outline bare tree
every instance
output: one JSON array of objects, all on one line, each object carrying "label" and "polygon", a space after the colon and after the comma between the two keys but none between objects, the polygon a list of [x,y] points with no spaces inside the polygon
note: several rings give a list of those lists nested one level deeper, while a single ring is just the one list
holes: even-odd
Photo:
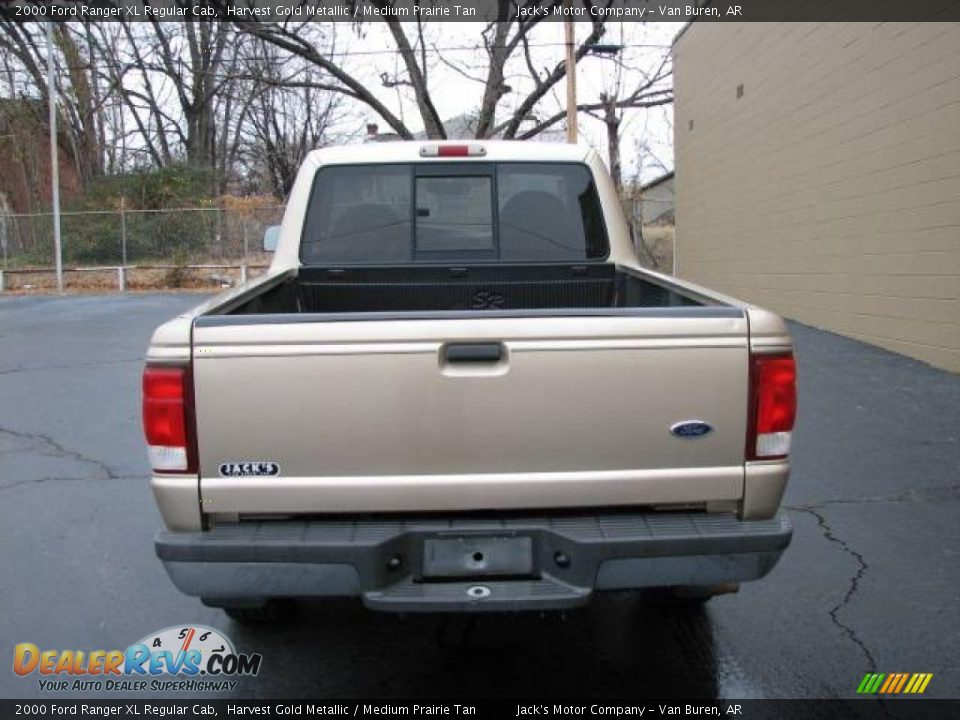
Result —
[{"label": "bare tree", "polygon": [[[350,58],[367,50],[341,46],[334,23],[199,20],[194,22],[116,22],[58,23],[54,36],[59,61],[58,84],[68,141],[84,180],[137,167],[164,167],[183,162],[208,174],[210,192],[222,193],[229,182],[262,178],[271,192],[285,194],[296,167],[310,149],[328,142],[334,128],[351,108],[372,110],[400,138],[411,139],[421,126],[426,137],[443,138],[454,132],[481,138],[530,139],[564,122],[566,115],[555,93],[566,78],[567,67],[557,53],[539,50],[548,27],[540,25],[564,0],[500,0],[500,18],[483,26],[476,44],[456,49],[467,55],[446,52],[435,24],[400,22],[389,12],[346,31],[361,36],[374,26],[385,29],[395,64],[371,84],[368,63],[352,63]],[[668,52],[657,63],[632,63],[616,57],[616,82],[597,97],[584,97],[577,110],[604,123],[614,181],[621,186],[620,137],[627,112],[672,103]],[[0,7],[0,81],[39,101],[46,98],[46,45],[41,24],[18,24]],[[449,91],[450,83],[436,84],[440,64],[474,87],[476,100],[465,127],[446,127],[439,110],[439,93]],[[609,28],[603,19],[590,22],[574,52],[577,63],[594,54]],[[353,0],[387,12],[400,0]],[[587,9],[608,7],[614,0],[574,0]],[[403,108],[416,107],[415,118],[404,117]],[[304,7],[322,0],[302,0]],[[147,6],[156,0],[135,0]]]},{"label": "bare tree", "polygon": [[[222,88],[218,75],[225,61],[225,51],[231,30],[227,24],[206,20],[178,23],[162,22],[152,17],[149,23],[139,26],[140,36],[134,37],[131,23],[127,23],[134,63],[145,85],[150,74],[168,78],[177,102],[181,121],[174,124],[189,165],[210,170],[215,167],[215,96]],[[167,114],[166,110],[158,106],[158,98],[149,95],[139,98],[145,101],[150,113],[156,116]],[[129,96],[140,92],[127,83],[124,90]],[[140,49],[145,46],[150,49],[147,54]],[[149,0],[143,0],[145,5],[150,5]]]},{"label": "bare tree", "polygon": [[[502,9],[504,19],[488,24],[482,34],[483,69],[476,73],[447,61],[467,78],[482,85],[482,94],[472,131],[479,138],[499,136],[509,139],[531,137],[559,122],[564,113],[541,120],[534,118],[534,129],[522,129],[536,108],[566,76],[566,66],[562,61],[545,68],[537,68],[531,59],[529,35],[562,0],[503,0]],[[325,79],[314,86],[358,101],[375,112],[403,139],[412,139],[413,131],[374,91],[349,72],[325,43],[322,30],[311,23],[279,23],[244,20],[234,23],[243,31],[307,61],[321,71]],[[382,19],[389,31],[396,51],[402,62],[402,72],[380,74],[383,86],[390,89],[407,88],[412,93],[426,136],[445,139],[447,132],[436,108],[429,79],[428,50],[423,24],[417,23],[409,30],[410,24],[398,21],[395,15],[386,14]],[[524,53],[529,75],[526,94],[513,98],[508,109],[504,99],[514,93],[514,89],[506,80],[507,63]],[[578,62],[588,55],[591,48],[605,33],[606,20],[591,22],[591,31],[576,48],[575,57]],[[579,0],[588,11],[592,7],[608,7],[614,0]],[[396,0],[366,0],[381,11],[394,7]]]},{"label": "bare tree", "polygon": [[113,85],[117,86],[144,148],[154,165],[161,167],[183,161],[192,167],[209,173],[211,190],[221,191],[231,172],[230,158],[236,154],[238,133],[251,102],[244,92],[233,92],[237,80],[235,71],[240,57],[238,36],[230,24],[212,20],[200,20],[180,23],[164,22],[152,18],[149,23],[120,22],[123,42],[101,43],[100,49],[104,58],[105,72]]},{"label": "bare tree", "polygon": [[[81,181],[85,184],[104,173],[104,136],[103,121],[104,93],[94,66],[94,47],[89,41],[84,25],[57,23],[53,29],[53,39],[60,56],[56,76],[60,113],[65,125],[63,129]],[[46,67],[48,49],[43,24],[16,22],[9,8],[0,8],[0,49],[5,58],[5,68],[11,93],[16,98],[18,86],[23,91],[22,98],[34,98],[47,102],[49,91]]]},{"label": "bare tree", "polygon": [[310,151],[329,143],[331,126],[338,121],[342,97],[321,88],[322,83],[315,68],[308,64],[284,62],[276,47],[260,39],[249,45],[244,67],[246,74],[242,78],[252,84],[247,89],[252,101],[242,129],[238,134],[242,141],[239,151],[248,169],[249,179],[255,182],[261,177],[266,180],[266,190],[278,197],[285,197],[290,191],[300,165]]},{"label": "bare tree", "polygon": [[611,175],[618,192],[623,188],[620,144],[621,136],[621,125],[625,112],[629,110],[647,109],[672,104],[673,98],[671,54],[667,51],[662,52],[651,70],[642,63],[631,63],[622,57],[623,46],[612,46],[612,51],[618,54],[607,61],[615,63],[610,87],[600,94],[599,101],[579,104],[577,109],[602,122],[606,130],[608,155]]}]

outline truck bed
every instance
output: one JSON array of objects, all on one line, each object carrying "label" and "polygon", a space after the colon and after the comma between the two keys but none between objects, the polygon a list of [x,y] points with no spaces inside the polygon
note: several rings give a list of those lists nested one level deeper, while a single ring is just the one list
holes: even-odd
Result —
[{"label": "truck bed", "polygon": [[231,315],[307,313],[374,313],[416,311],[477,311],[633,308],[686,306],[700,306],[708,303],[678,293],[628,270],[609,264],[591,264],[582,265],[550,264],[447,266],[418,266],[329,268],[304,267],[280,283],[262,287],[256,294],[243,298],[240,303],[224,306],[222,313]]}]

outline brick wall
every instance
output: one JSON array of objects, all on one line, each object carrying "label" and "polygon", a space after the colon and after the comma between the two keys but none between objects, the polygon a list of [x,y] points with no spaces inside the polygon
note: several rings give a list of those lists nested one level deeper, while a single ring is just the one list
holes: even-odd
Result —
[{"label": "brick wall", "polygon": [[[46,105],[40,102],[0,99],[0,193],[6,202],[0,205],[15,213],[50,212],[52,192],[50,152]],[[60,129],[58,161],[61,198],[66,199],[76,195],[81,190],[81,181],[63,128],[64,118],[58,120]]]}]

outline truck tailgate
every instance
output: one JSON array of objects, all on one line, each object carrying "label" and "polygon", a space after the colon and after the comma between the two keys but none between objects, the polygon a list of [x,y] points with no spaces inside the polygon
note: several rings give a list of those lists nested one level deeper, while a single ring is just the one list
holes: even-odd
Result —
[{"label": "truck tailgate", "polygon": [[[308,316],[201,316],[193,329],[193,368],[203,510],[215,513],[300,513],[452,510],[682,503],[741,498],[748,377],[748,327],[743,311],[735,308],[660,308],[634,316],[495,317],[361,321],[316,320]],[[713,430],[698,437],[677,437],[670,427],[685,421],[706,422]]]}]

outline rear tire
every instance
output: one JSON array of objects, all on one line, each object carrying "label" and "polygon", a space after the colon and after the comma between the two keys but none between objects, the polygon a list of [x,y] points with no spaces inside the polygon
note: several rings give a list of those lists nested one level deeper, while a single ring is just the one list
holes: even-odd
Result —
[{"label": "rear tire", "polygon": [[669,588],[672,600],[676,604],[690,607],[703,605],[710,600],[716,595],[721,593],[715,592],[712,588],[705,586],[677,586]]},{"label": "rear tire", "polygon": [[708,586],[675,586],[656,588],[652,588],[644,592],[643,597],[645,602],[656,605],[692,608],[702,606],[715,596],[738,592],[740,584],[734,583]]},{"label": "rear tire", "polygon": [[286,600],[270,599],[259,605],[219,605],[224,613],[231,619],[238,623],[248,625],[258,625],[282,622],[290,618],[294,610],[292,601]]}]

